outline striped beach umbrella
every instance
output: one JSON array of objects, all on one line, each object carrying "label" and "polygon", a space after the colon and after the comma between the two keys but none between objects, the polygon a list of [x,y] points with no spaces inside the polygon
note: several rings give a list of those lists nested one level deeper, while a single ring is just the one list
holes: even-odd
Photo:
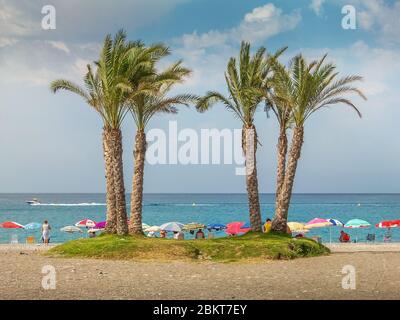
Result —
[{"label": "striped beach umbrella", "polygon": [[353,220],[349,220],[344,226],[346,228],[367,228],[371,226],[372,225],[368,222],[364,220],[358,219],[351,219]]},{"label": "striped beach umbrella", "polygon": [[[363,228],[367,228],[371,226],[372,225],[368,222],[364,220],[360,219],[351,219],[353,220],[349,220],[344,226],[345,228],[358,229]],[[358,235],[356,232],[356,242],[358,242]]]},{"label": "striped beach umbrella", "polygon": [[[345,225],[342,222],[336,219],[330,218],[332,219],[328,219],[328,222],[330,222],[332,227],[336,226],[337,227],[342,227]],[[332,241],[332,230],[331,228],[329,229],[330,233],[330,244]]]},{"label": "striped beach umbrella", "polygon": [[74,225],[77,227],[88,227],[92,228],[96,226],[96,222],[92,220],[88,219],[84,219],[84,220],[79,221]]},{"label": "striped beach umbrella", "polygon": [[318,218],[314,218],[316,219],[313,219],[307,223],[306,222],[305,228],[308,229],[316,228],[327,227],[333,225],[326,219]]},{"label": "striped beach umbrella", "polygon": [[400,220],[388,220],[386,221],[382,221],[375,225],[378,228],[393,228],[400,227]]}]

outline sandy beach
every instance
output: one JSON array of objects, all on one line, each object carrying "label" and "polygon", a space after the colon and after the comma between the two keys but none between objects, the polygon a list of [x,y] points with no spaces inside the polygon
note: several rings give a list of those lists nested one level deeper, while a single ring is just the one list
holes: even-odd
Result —
[{"label": "sandy beach", "polygon": [[[347,252],[337,252],[327,256],[286,261],[266,261],[262,263],[173,263],[93,260],[89,259],[69,259],[49,257],[44,256],[41,251],[47,249],[42,246],[0,246],[0,280],[1,286],[0,299],[400,299],[400,263],[399,244],[391,246],[391,250],[386,252],[377,251],[377,246],[371,246],[369,252],[357,251],[358,244],[346,246]],[[44,290],[41,284],[43,275],[41,272],[44,265],[54,266],[56,271],[56,290]],[[346,290],[342,288],[342,268],[346,265],[353,265],[356,271],[356,290]]]}]

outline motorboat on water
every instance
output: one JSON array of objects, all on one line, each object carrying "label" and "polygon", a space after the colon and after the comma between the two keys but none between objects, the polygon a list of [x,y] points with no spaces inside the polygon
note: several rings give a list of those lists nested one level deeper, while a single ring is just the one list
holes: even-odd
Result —
[{"label": "motorboat on water", "polygon": [[26,201],[27,204],[32,205],[38,205],[42,203],[36,198],[31,199],[33,200]]}]

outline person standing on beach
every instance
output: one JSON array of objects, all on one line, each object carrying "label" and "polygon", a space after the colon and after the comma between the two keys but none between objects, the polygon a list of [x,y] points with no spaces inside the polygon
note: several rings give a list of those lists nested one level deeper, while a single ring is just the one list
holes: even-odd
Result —
[{"label": "person standing on beach", "polygon": [[42,238],[45,245],[47,245],[49,244],[50,234],[51,227],[46,219],[43,224],[41,229],[42,233]]}]

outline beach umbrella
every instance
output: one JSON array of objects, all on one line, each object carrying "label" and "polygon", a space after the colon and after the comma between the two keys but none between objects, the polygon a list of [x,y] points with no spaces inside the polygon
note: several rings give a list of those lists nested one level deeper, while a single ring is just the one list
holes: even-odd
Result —
[{"label": "beach umbrella", "polygon": [[388,220],[386,221],[382,221],[375,225],[378,228],[393,228],[400,227],[400,220]]},{"label": "beach umbrella", "polygon": [[[336,219],[331,219],[333,218],[329,219],[328,218],[328,222],[332,223],[331,224],[331,227],[337,226],[338,227],[342,227],[345,225],[342,222]],[[329,231],[330,235],[330,244],[332,241],[332,230],[330,227]]]},{"label": "beach umbrella", "polygon": [[184,225],[182,223],[176,222],[169,222],[160,226],[160,229],[165,231],[174,232],[179,232],[183,230]]},{"label": "beach umbrella", "polygon": [[106,221],[102,221],[97,223],[96,223],[94,227],[96,229],[105,229],[106,225]]},{"label": "beach umbrella", "polygon": [[142,229],[144,230],[150,227],[151,226],[145,223],[142,223]]},{"label": "beach umbrella", "polygon": [[162,229],[158,226],[152,226],[150,227],[149,227],[145,229],[144,228],[144,232],[160,232],[161,230]]},{"label": "beach umbrella", "polygon": [[232,222],[228,224],[227,224],[225,232],[228,234],[233,235],[235,235],[241,233],[245,233],[251,231],[251,228],[243,228],[244,225],[245,227],[245,222]]},{"label": "beach umbrella", "polygon": [[92,220],[88,219],[84,219],[84,220],[79,221],[74,225],[77,227],[94,227],[96,226],[96,222]]},{"label": "beach umbrella", "polygon": [[187,231],[199,229],[204,229],[206,226],[203,224],[195,222],[191,222],[191,223],[184,225],[183,230]]},{"label": "beach umbrella", "polygon": [[24,227],[24,226],[16,222],[11,221],[7,221],[0,224],[1,229],[2,228],[9,229],[23,229]]},{"label": "beach umbrella", "polygon": [[306,229],[304,224],[303,223],[295,222],[288,222],[287,225],[291,231],[291,232],[298,233],[305,233],[309,231],[310,230]]},{"label": "beach umbrella", "polygon": [[41,223],[33,222],[31,223],[30,223],[24,226],[25,229],[28,230],[40,229],[42,226],[42,224]]},{"label": "beach umbrella", "polygon": [[316,218],[306,223],[305,228],[310,229],[314,228],[318,228],[330,226],[332,225],[331,222],[330,222],[326,219],[318,218]]},{"label": "beach umbrella", "polygon": [[364,220],[358,219],[351,219],[353,220],[349,220],[344,226],[346,228],[367,228],[371,226],[370,223]]},{"label": "beach umbrella", "polygon": [[[346,228],[351,228],[356,229],[363,228],[367,228],[371,226],[370,223],[364,220],[358,219],[351,219],[353,220],[349,220],[344,226]],[[356,232],[356,243],[358,240],[358,236]]]},{"label": "beach umbrella", "polygon": [[67,226],[60,229],[60,230],[64,232],[71,233],[82,233],[83,231],[79,228],[75,226]]},{"label": "beach umbrella", "polygon": [[226,229],[227,227],[226,225],[217,223],[215,223],[207,225],[207,229],[220,230]]},{"label": "beach umbrella", "polygon": [[342,222],[336,219],[328,219],[328,223],[329,222],[333,225],[331,226],[336,226],[343,227],[344,225]]}]

